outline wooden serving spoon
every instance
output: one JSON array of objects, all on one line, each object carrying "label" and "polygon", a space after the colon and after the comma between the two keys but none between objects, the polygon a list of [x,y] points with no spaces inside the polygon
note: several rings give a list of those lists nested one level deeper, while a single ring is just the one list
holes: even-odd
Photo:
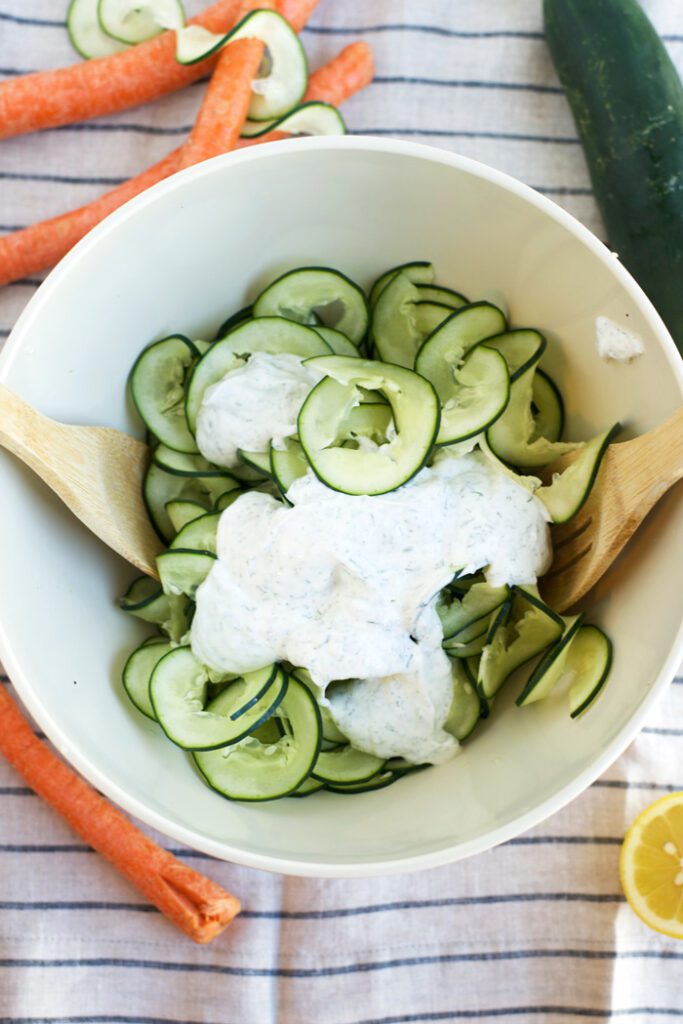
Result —
[{"label": "wooden serving spoon", "polygon": [[142,482],[150,457],[149,448],[142,442],[113,428],[68,426],[47,418],[0,383],[0,445],[14,454],[33,470],[96,536],[147,575],[158,578],[155,557],[164,547],[151,526],[142,498]]},{"label": "wooden serving spoon", "polygon": [[570,608],[597,583],[655,504],[683,475],[683,406],[659,426],[634,440],[609,445],[601,464],[595,484],[585,504],[573,518],[566,523],[551,527],[554,556],[552,566],[540,583],[543,598],[555,610],[564,611]]}]

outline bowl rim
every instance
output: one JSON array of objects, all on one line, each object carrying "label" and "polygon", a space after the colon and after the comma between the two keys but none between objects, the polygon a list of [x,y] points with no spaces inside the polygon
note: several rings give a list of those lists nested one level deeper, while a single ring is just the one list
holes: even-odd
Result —
[{"label": "bowl rim", "polygon": [[[567,805],[609,768],[638,734],[654,703],[661,697],[683,659],[683,622],[656,678],[635,714],[581,773],[541,803],[506,824],[460,844],[448,844],[408,857],[367,861],[319,863],[251,852],[212,839],[150,808],[112,780],[74,746],[44,706],[14,654],[11,641],[0,622],[0,658],[22,702],[56,748],[77,771],[122,809],[169,837],[208,855],[255,869],[297,876],[355,878],[398,874],[443,866],[485,851],[527,831]],[[220,172],[234,164],[278,159],[293,152],[349,150],[407,156],[463,171],[510,192],[540,210],[581,241],[614,275],[640,309],[664,353],[683,400],[683,360],[654,306],[614,253],[573,216],[545,196],[511,176],[478,161],[425,144],[362,136],[314,137],[276,142],[228,153],[179,172],[125,204],[88,233],[47,276],[20,315],[0,354],[0,381],[6,381],[14,360],[30,333],[32,322],[68,275],[101,240],[140,211],[190,182]]]}]

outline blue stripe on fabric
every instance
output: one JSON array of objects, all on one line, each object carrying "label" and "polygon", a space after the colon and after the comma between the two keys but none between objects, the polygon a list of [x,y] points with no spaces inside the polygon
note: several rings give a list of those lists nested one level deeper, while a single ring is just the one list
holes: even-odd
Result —
[{"label": "blue stripe on fabric", "polygon": [[352,135],[367,135],[392,136],[399,135],[450,138],[488,139],[506,141],[517,141],[547,144],[572,145],[580,145],[579,137],[567,136],[550,136],[492,131],[431,129],[427,128],[396,128],[368,127],[348,131]]},{"label": "blue stripe on fabric", "polygon": [[180,1020],[175,1018],[139,1016],[90,1014],[86,1016],[32,1017],[0,1017],[1,1024],[211,1024],[205,1021]]},{"label": "blue stripe on fabric", "polygon": [[611,961],[642,960],[683,961],[683,951],[646,949],[621,952],[611,950],[565,949],[512,950],[493,952],[441,954],[398,958],[382,961],[372,961],[334,966],[311,968],[290,968],[244,967],[205,963],[116,958],[111,957],[75,958],[0,958],[0,969],[30,969],[111,968],[141,970],[155,970],[172,973],[191,973],[241,977],[294,978],[324,978],[344,975],[365,974],[388,970],[453,963],[488,963],[527,960],[561,960]]},{"label": "blue stripe on fabric", "polygon": [[55,132],[115,133],[136,133],[154,136],[179,136],[188,134],[192,128],[192,124],[173,127],[163,127],[151,126],[134,123],[123,123],[119,124],[83,122],[55,127],[51,130]]},{"label": "blue stripe on fabric", "polygon": [[66,24],[65,20],[44,19],[35,17],[29,17],[17,15],[5,12],[0,12],[0,20],[3,20],[14,23],[42,27],[54,27],[65,28]]},{"label": "blue stripe on fabric", "polygon": [[591,845],[621,845],[624,837],[614,836],[552,835],[544,836],[524,835],[509,840],[503,845],[510,846],[543,845],[550,844]]},{"label": "blue stripe on fabric", "polygon": [[[125,177],[80,177],[61,175],[50,175],[31,172],[0,172],[0,180],[38,181],[59,184],[97,185],[116,186],[129,179]],[[584,187],[548,186],[532,185],[535,190],[548,195],[592,195],[592,189]]]},{"label": "blue stripe on fabric", "polygon": [[[624,902],[623,894],[563,893],[534,893],[530,894],[507,894],[473,897],[458,897],[423,900],[410,900],[337,909],[300,911],[243,910],[240,916],[245,919],[256,919],[300,921],[337,919],[410,910],[430,909],[537,902],[611,904]],[[156,912],[156,908],[147,904],[105,901],[16,901],[0,901],[0,911],[79,911]]]},{"label": "blue stripe on fabric", "polygon": [[36,795],[33,790],[28,787],[14,786],[4,786],[0,788],[0,796],[34,796]]},{"label": "blue stripe on fabric", "polygon": [[376,76],[370,85],[393,85],[397,84],[418,85],[423,85],[435,87],[522,91],[547,94],[562,95],[564,90],[558,86],[552,86],[535,83],[525,83],[462,79],[437,79],[419,76],[390,75],[392,76]]},{"label": "blue stripe on fabric", "polygon": [[672,1007],[638,1007],[608,1010],[604,1010],[587,1007],[550,1006],[499,1007],[488,1009],[470,1010],[437,1011],[422,1013],[415,1013],[356,1021],[354,1024],[418,1024],[439,1021],[480,1019],[488,1017],[510,1017],[543,1015],[551,1018],[555,1016],[574,1016],[583,1018],[602,1019],[643,1015],[683,1016],[683,1009]]},{"label": "blue stripe on fabric", "polygon": [[[554,144],[579,145],[581,140],[573,136],[547,136],[519,133],[418,128],[402,128],[369,127],[352,130],[348,134],[357,135],[371,135],[386,136],[405,135],[444,138],[470,138],[474,139],[485,138],[504,141],[517,141]],[[92,123],[87,122],[77,124],[60,126],[51,130],[58,132],[121,133],[136,133],[157,136],[177,136],[188,134],[193,125],[183,125],[176,127],[157,127],[134,123],[113,124]]]},{"label": "blue stripe on fabric", "polygon": [[[507,841],[506,846],[575,845],[597,845],[620,846],[623,840],[621,836],[605,836],[559,835],[537,836],[531,835],[518,837]],[[82,844],[16,844],[6,843],[0,845],[0,853],[48,854],[55,853],[93,853],[92,847]],[[167,848],[170,854],[187,859],[216,860],[210,854],[187,848]]]},{"label": "blue stripe on fabric", "polygon": [[[433,1011],[424,1013],[412,1013],[357,1021],[353,1024],[415,1024],[453,1020],[469,1020],[491,1017],[546,1016],[573,1016],[596,1019],[641,1015],[683,1016],[683,1009],[672,1007],[636,1007],[610,1010],[552,1005],[500,1007],[476,1010]],[[31,1017],[2,1017],[3,1024],[210,1024],[206,1021],[201,1022],[157,1017],[91,1014],[87,1016]]]},{"label": "blue stripe on fabric", "polygon": [[544,39],[543,33],[531,30],[502,30],[468,31],[458,30],[432,25],[412,23],[386,23],[358,27],[307,26],[302,32],[317,35],[356,35],[403,31],[435,35],[450,38],[480,39],[507,38]]},{"label": "blue stripe on fabric", "polygon": [[[374,25],[350,27],[314,26],[308,26],[301,30],[305,33],[320,35],[357,35],[399,31],[432,34],[449,38],[480,39],[515,38],[544,41],[544,33],[532,30],[496,30],[468,31],[451,29],[439,26],[411,23],[386,23]],[[659,37],[668,42],[683,42],[683,35],[673,34],[664,34]]]},{"label": "blue stripe on fabric", "polygon": [[105,177],[95,176],[89,177],[45,174],[30,172],[20,172],[0,171],[0,180],[35,181],[63,184],[94,185],[105,185],[114,186],[122,184],[128,177]]},{"label": "blue stripe on fabric", "polygon": [[157,908],[150,904],[126,903],[122,902],[100,901],[0,901],[0,910],[10,911],[14,910],[23,911],[49,911],[56,910],[69,911],[78,910],[119,911],[149,913],[158,913]]},{"label": "blue stripe on fabric", "polygon": [[[409,32],[431,34],[452,38],[481,39],[504,38],[519,38],[543,41],[544,37],[542,32],[531,30],[497,30],[467,31],[451,29],[438,26],[415,23],[386,23],[373,25],[351,27],[307,26],[303,31],[310,34],[325,35],[357,35],[361,34],[404,31]],[[51,27],[64,29],[67,25],[64,20],[29,17],[0,11],[0,19],[16,24],[38,27]],[[662,40],[672,42],[683,42],[683,36],[676,34],[661,35]]]},{"label": "blue stripe on fabric", "polygon": [[162,1017],[130,1016],[118,1014],[114,1015],[90,1014],[86,1016],[32,1017],[0,1017],[0,1024],[211,1024],[206,1021],[193,1021]]},{"label": "blue stripe on fabric", "polygon": [[628,789],[636,789],[652,791],[677,792],[683,789],[683,785],[668,784],[646,781],[638,781],[614,780],[598,779],[591,785],[597,788]]},{"label": "blue stripe on fabric", "polygon": [[664,727],[643,727],[641,732],[646,734],[677,737],[683,736],[683,729],[679,729]]}]

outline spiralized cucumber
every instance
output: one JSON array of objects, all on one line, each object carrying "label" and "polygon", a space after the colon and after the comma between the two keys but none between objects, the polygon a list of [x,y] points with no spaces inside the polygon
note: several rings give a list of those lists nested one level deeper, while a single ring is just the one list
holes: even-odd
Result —
[{"label": "spiralized cucumber", "polygon": [[[175,335],[150,345],[137,360],[131,378],[131,393],[156,446],[143,488],[151,520],[169,547],[157,558],[160,581],[138,577],[120,602],[123,609],[161,630],[131,653],[123,672],[123,686],[134,704],[178,745],[192,751],[198,771],[211,788],[229,799],[256,801],[329,792],[345,796],[377,792],[421,767],[399,758],[383,758],[353,746],[336,723],[324,695],[304,666],[272,665],[243,677],[216,675],[196,660],[191,648],[191,624],[197,592],[219,563],[222,513],[252,489],[265,491],[288,507],[287,493],[298,479],[313,472],[329,489],[370,497],[399,489],[441,450],[452,451],[454,459],[474,449],[544,503],[555,522],[571,518],[588,496],[613,431],[604,431],[587,442],[562,442],[564,411],[560,390],[538,367],[547,343],[536,328],[509,326],[502,311],[489,302],[469,302],[460,292],[435,282],[434,266],[417,260],[391,268],[379,276],[367,297],[356,283],[332,267],[294,267],[264,287],[253,303],[229,314],[212,344]],[[501,687],[522,672],[520,706],[546,699],[568,677],[571,716],[583,715],[604,685],[613,656],[610,642],[598,627],[583,625],[583,617],[562,618],[542,601],[534,584],[491,586],[484,571],[456,573],[437,599],[444,650],[451,664],[452,701],[443,727],[459,742],[469,742],[477,724],[488,717]],[[195,438],[197,418],[207,388],[244,369],[256,352],[305,362],[314,382],[300,406],[294,434],[255,451],[237,447],[241,464],[228,472],[199,455]],[[547,471],[547,484],[519,473],[580,449],[562,472]]]}]

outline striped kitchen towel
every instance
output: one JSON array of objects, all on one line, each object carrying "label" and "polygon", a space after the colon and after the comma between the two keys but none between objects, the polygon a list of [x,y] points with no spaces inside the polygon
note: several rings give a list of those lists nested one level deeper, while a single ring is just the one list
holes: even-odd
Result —
[{"label": "striped kitchen towel", "polygon": [[[191,945],[41,803],[4,762],[0,764],[0,1020],[9,1024],[96,1024],[425,1024],[437,1021],[525,1021],[549,1024],[590,1020],[659,1024],[683,1017],[683,945],[647,930],[623,902],[617,874],[619,844],[629,822],[650,800],[683,786],[683,677],[676,680],[634,744],[612,769],[573,804],[526,835],[465,863],[408,876],[351,881],[284,878],[232,866],[184,848],[173,851],[242,897],[245,912],[220,939],[206,949]],[[538,188],[603,235],[576,132],[542,39],[540,0],[323,0],[304,38],[314,68],[353,38],[367,38],[377,54],[378,74],[374,84],[343,111],[353,132],[418,139],[485,161]],[[193,87],[140,110],[0,143],[0,231],[5,232],[80,204],[163,156],[187,131],[199,103],[202,87]],[[66,0],[0,0],[0,77],[74,61],[64,27]],[[683,68],[683,0],[645,0],[645,7]],[[0,339],[5,338],[39,282],[27,279],[0,291]],[[190,14],[204,6],[188,2]]]}]

